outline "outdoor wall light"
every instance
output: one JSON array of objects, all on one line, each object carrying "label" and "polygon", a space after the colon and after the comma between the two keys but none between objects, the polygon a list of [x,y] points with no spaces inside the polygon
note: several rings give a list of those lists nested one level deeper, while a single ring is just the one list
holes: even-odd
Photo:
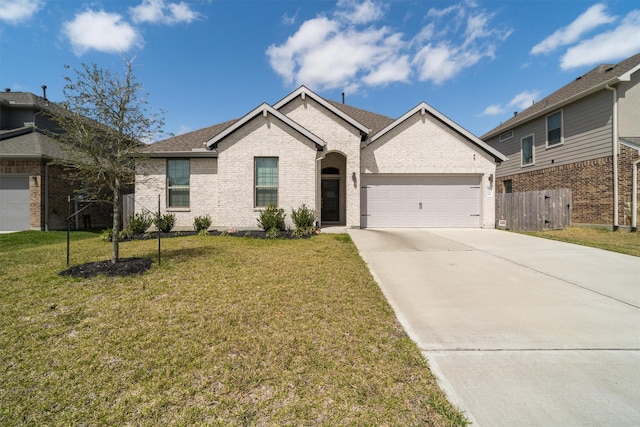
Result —
[{"label": "outdoor wall light", "polygon": [[495,175],[491,174],[489,176],[489,180],[490,184],[493,184],[494,176]]}]

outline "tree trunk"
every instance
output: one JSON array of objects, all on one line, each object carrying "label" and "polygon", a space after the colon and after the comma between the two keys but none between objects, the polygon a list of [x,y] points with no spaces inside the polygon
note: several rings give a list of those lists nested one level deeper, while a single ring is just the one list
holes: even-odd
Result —
[{"label": "tree trunk", "polygon": [[119,179],[116,178],[114,194],[113,195],[113,224],[112,231],[113,229],[112,238],[112,257],[111,262],[115,264],[119,261],[119,243],[120,221],[121,214],[120,199],[120,191]]}]

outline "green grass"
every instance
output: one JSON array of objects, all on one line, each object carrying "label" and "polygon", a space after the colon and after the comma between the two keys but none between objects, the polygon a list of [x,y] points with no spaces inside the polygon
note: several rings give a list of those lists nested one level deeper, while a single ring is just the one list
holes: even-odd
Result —
[{"label": "green grass", "polygon": [[587,246],[594,247],[621,253],[640,257],[640,233],[623,230],[614,231],[597,228],[583,228],[574,227],[561,230],[557,230],[537,232],[528,232],[524,234]]},{"label": "green grass", "polygon": [[[141,277],[72,279],[56,274],[66,267],[66,234],[43,232],[39,243],[21,233],[0,236],[0,425],[329,425],[465,425],[465,417],[447,402],[415,344],[405,334],[350,240],[343,235],[321,235],[305,240],[257,240],[233,237],[185,237],[162,240],[163,261]],[[72,234],[71,264],[108,259],[111,246],[94,235]],[[156,258],[157,241],[123,242],[120,256]]]}]

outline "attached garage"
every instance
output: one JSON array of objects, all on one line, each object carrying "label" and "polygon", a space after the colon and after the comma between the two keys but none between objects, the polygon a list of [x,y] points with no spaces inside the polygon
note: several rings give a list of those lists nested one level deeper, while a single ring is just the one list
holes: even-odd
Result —
[{"label": "attached garage", "polygon": [[0,231],[17,231],[28,230],[30,227],[30,213],[29,180],[27,176],[5,176],[0,176]]},{"label": "attached garage", "polygon": [[391,175],[364,175],[362,179],[361,198],[361,227],[377,228],[408,227],[443,228],[481,228],[481,176],[413,176]]}]

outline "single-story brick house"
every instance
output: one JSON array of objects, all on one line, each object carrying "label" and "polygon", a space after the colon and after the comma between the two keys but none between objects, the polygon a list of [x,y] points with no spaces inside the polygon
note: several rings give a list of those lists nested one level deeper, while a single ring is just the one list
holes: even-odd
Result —
[{"label": "single-story brick house", "polygon": [[159,195],[162,212],[175,213],[179,228],[192,228],[195,216],[209,215],[215,228],[256,228],[259,212],[272,203],[284,209],[289,222],[291,210],[304,204],[316,211],[321,225],[342,225],[350,228],[371,227],[494,227],[493,182],[497,163],[506,160],[504,156],[424,102],[419,104],[398,119],[394,119],[325,99],[302,85],[274,105],[262,104],[241,118],[151,144],[137,161],[136,210],[156,208]]}]

